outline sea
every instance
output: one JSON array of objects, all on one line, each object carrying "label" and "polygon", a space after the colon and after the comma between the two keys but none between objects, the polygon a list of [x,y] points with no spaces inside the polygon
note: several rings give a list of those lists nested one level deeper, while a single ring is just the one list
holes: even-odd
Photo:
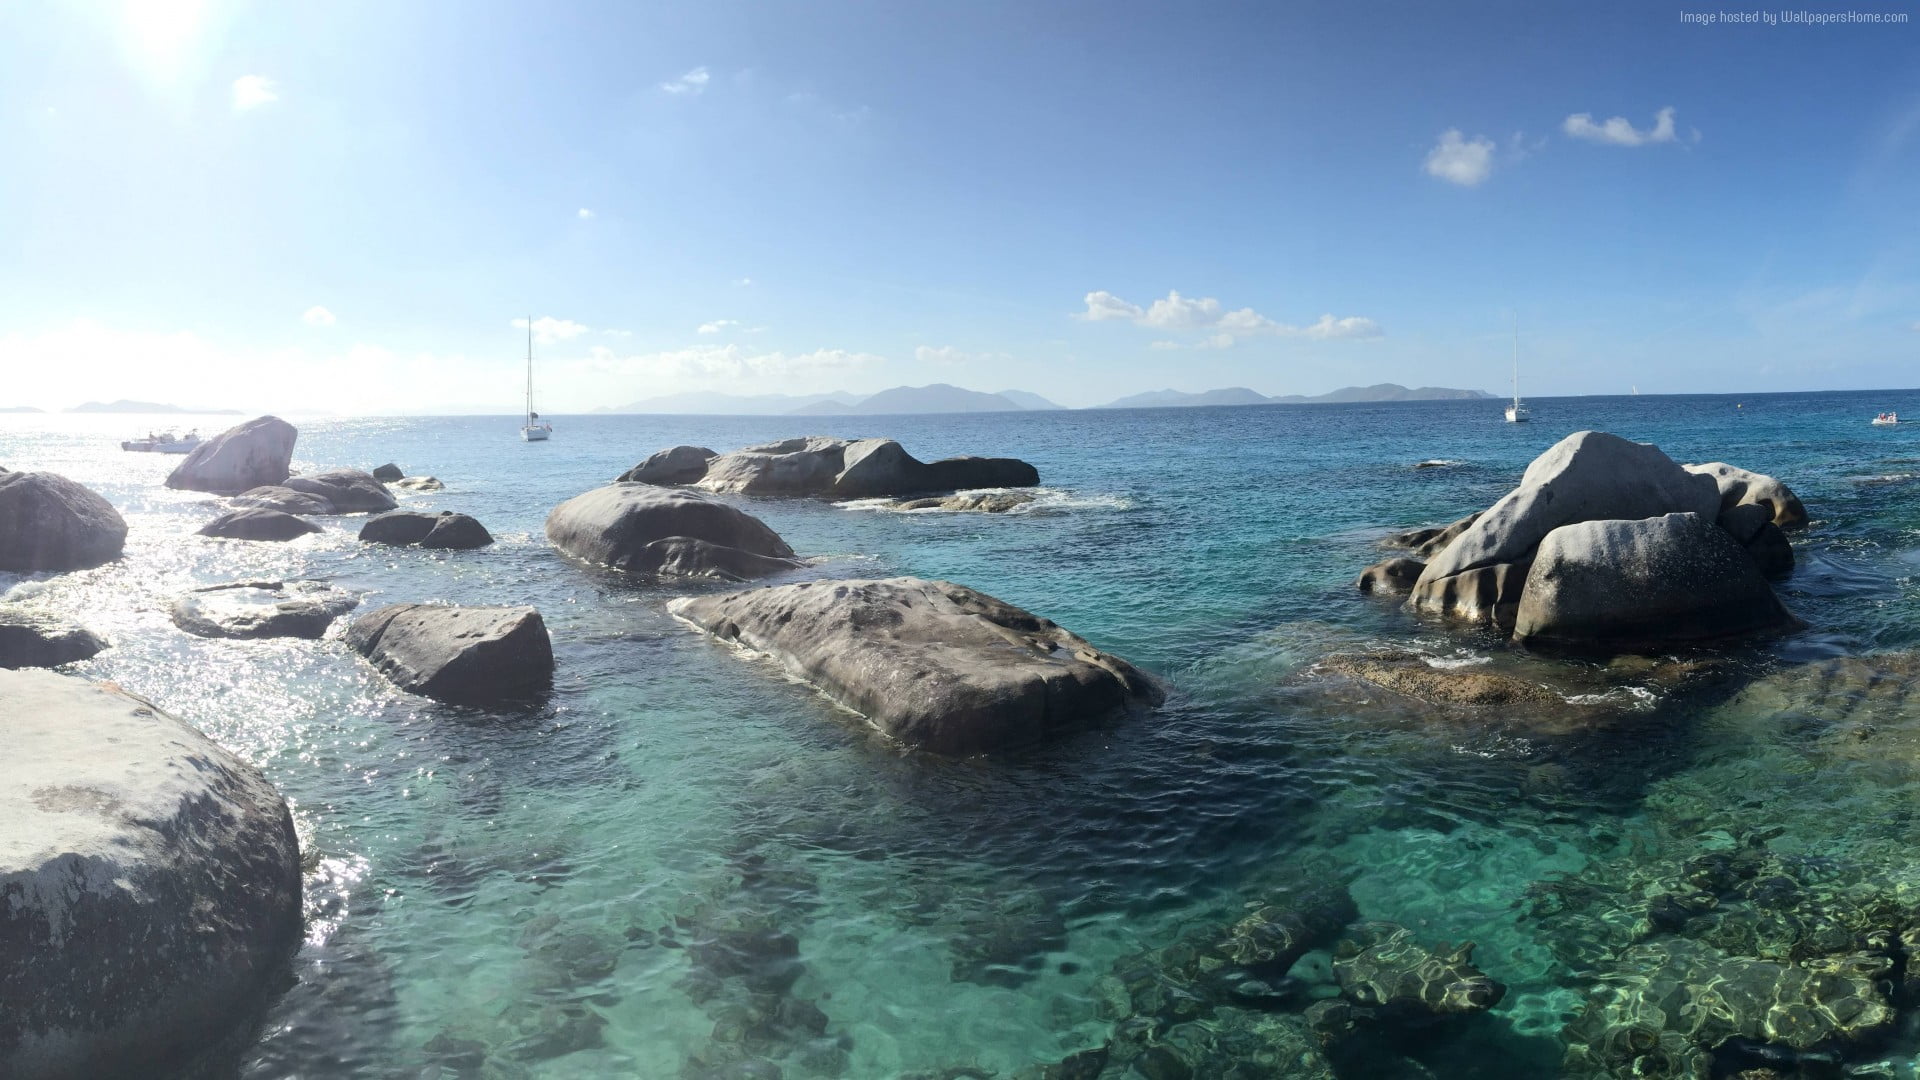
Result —
[{"label": "sea", "polygon": [[[113,646],[68,671],[139,693],[259,767],[292,805],[306,862],[306,942],[228,1071],[236,1077],[1010,1077],[1114,1038],[1116,974],[1309,882],[1344,884],[1362,920],[1396,923],[1435,952],[1471,940],[1473,963],[1508,989],[1490,1014],[1396,1035],[1392,1051],[1342,1075],[1508,1077],[1560,1076],[1567,1028],[1620,973],[1627,947],[1660,936],[1646,905],[1705,853],[1759,852],[1820,911],[1877,888],[1894,904],[1920,895],[1920,698],[1906,699],[1920,634],[1920,425],[1869,426],[1889,408],[1920,416],[1917,392],[1541,398],[1528,424],[1503,424],[1499,401],[842,417],[558,416],[551,442],[519,442],[516,417],[297,418],[296,472],[395,463],[446,488],[398,497],[406,508],[471,513],[497,538],[488,549],[448,553],[360,544],[354,516],[287,544],[196,537],[221,500],[163,486],[177,458],[120,451],[147,417],[0,415],[0,465],[61,473],[105,495],[131,527],[123,559],[89,572],[0,576],[0,599],[71,616]],[[1164,681],[1164,707],[1018,753],[955,761],[903,749],[769,663],[699,635],[666,614],[671,597],[727,586],[636,582],[563,559],[542,535],[548,510],[676,443],[724,449],[804,434],[895,437],[922,460],[964,454],[1022,457],[1040,470],[1038,498],[1014,513],[898,512],[882,502],[735,498],[810,562],[790,579],[918,576],[962,583],[1051,619]],[[1390,532],[1447,522],[1496,501],[1549,445],[1581,429],[1655,443],[1678,461],[1725,461],[1783,479],[1810,510],[1781,598],[1808,629],[1773,642],[1627,662],[1528,656],[1493,638],[1421,619],[1353,584]],[[550,697],[504,710],[452,706],[398,692],[338,640],[203,640],[171,626],[170,601],[195,586],[254,579],[329,581],[362,595],[361,612],[396,602],[533,605],[546,617],[558,668]],[[1410,651],[1434,671],[1502,670],[1552,688],[1567,710],[1436,706],[1329,674],[1328,656]],[[1292,1015],[1333,993],[1324,947],[1268,988],[1261,1007]],[[1920,1041],[1911,1026],[1838,1055],[1881,1076],[1913,1077]],[[206,433],[238,418],[179,417]]]}]

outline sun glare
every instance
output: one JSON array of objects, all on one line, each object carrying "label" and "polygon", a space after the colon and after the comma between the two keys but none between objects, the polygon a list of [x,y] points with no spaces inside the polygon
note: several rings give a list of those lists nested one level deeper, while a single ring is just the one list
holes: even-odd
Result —
[{"label": "sun glare", "polygon": [[178,78],[188,64],[206,22],[210,6],[208,0],[126,0],[122,10],[123,32],[131,58],[151,77],[160,82],[170,82]]}]

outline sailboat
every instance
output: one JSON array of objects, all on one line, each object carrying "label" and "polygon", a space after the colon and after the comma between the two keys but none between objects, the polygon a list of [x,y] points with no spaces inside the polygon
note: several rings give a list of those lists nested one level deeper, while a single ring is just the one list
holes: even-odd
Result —
[{"label": "sailboat", "polygon": [[523,423],[520,433],[523,440],[528,442],[549,440],[553,430],[551,424],[542,420],[538,413],[533,409],[533,386],[532,382],[533,360],[533,318],[530,314],[527,320],[528,332],[527,366],[526,402]]},{"label": "sailboat", "polygon": [[1518,360],[1519,342],[1517,320],[1516,316],[1514,338],[1513,401],[1505,410],[1505,421],[1511,423],[1527,422],[1530,418],[1527,407],[1523,404],[1518,393]]}]

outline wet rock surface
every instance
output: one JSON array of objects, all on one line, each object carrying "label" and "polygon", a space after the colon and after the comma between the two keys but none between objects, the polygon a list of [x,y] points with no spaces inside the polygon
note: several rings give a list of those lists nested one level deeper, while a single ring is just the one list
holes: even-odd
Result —
[{"label": "wet rock surface", "polygon": [[236,426],[200,444],[169,474],[165,484],[168,488],[209,492],[224,495],[237,495],[262,486],[282,484],[288,477],[297,430],[290,424],[274,416],[263,416]]},{"label": "wet rock surface", "polygon": [[292,540],[302,536],[320,532],[320,526],[299,517],[276,510],[248,508],[225,512],[218,516],[198,530],[198,535],[218,538],[276,542]]},{"label": "wet rock surface", "polygon": [[450,702],[483,705],[535,696],[551,685],[554,666],[551,642],[540,614],[532,607],[460,607],[443,605],[399,604],[379,609],[355,621],[346,633],[346,643],[371,661],[399,689]]},{"label": "wet rock surface", "polygon": [[109,646],[105,640],[82,627],[49,615],[9,605],[0,605],[0,669],[14,669],[34,667],[52,667],[88,659]]},{"label": "wet rock surface", "polygon": [[256,770],[146,701],[108,686],[45,672],[0,672],[0,728],[8,751],[0,756],[0,949],[8,976],[0,981],[0,1073],[12,1077],[148,1076],[172,1073],[244,1022],[282,978],[301,931],[301,860],[286,803]]},{"label": "wet rock surface", "polygon": [[1023,492],[993,491],[959,493],[949,496],[902,500],[894,504],[893,509],[907,511],[939,510],[954,512],[1007,513],[1034,502],[1034,496]]},{"label": "wet rock surface", "polygon": [[1361,592],[1398,593],[1409,593],[1425,568],[1425,564],[1416,559],[1402,557],[1385,560],[1364,569],[1355,583]]},{"label": "wet rock surface", "polygon": [[335,512],[332,502],[323,496],[280,485],[270,485],[250,489],[232,498],[231,503],[234,507],[272,510],[295,515],[329,515]]},{"label": "wet rock surface", "polygon": [[334,469],[308,475],[292,476],[281,482],[283,487],[326,499],[337,514],[378,513],[394,509],[398,505],[384,484],[369,473],[352,469]]},{"label": "wet rock surface", "polygon": [[948,754],[970,754],[1017,746],[1099,723],[1133,707],[1158,705],[1163,694],[1154,681],[1125,661],[1102,652],[1056,624],[964,586],[914,578],[812,582],[672,601],[669,611],[717,637],[768,654],[839,703],[867,718],[878,730],[910,746]]},{"label": "wet rock surface", "polygon": [[188,592],[173,603],[170,616],[177,627],[199,637],[250,639],[284,637],[319,639],[335,619],[354,608],[360,600],[355,595],[319,582],[255,581],[212,586]]},{"label": "wet rock surface", "polygon": [[124,518],[102,497],[84,486],[56,474],[43,472],[10,472],[0,467],[0,571],[60,571],[93,568],[120,557],[128,530]]},{"label": "wet rock surface", "polygon": [[395,510],[369,518],[363,525],[358,535],[359,540],[397,546],[417,546],[436,549],[471,549],[486,546],[494,542],[491,535],[475,518],[447,510],[436,514],[413,511]]}]

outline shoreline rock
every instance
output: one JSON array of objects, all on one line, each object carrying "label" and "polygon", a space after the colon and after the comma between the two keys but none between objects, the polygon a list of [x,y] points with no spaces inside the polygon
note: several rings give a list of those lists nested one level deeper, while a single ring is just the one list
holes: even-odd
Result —
[{"label": "shoreline rock", "polygon": [[108,647],[107,641],[84,628],[48,615],[9,606],[0,606],[0,669],[54,667],[91,658]]},{"label": "shoreline rock", "polygon": [[103,497],[70,479],[48,472],[13,472],[0,470],[0,570],[29,572],[91,569],[121,557],[128,529],[125,520]]},{"label": "shoreline rock", "polygon": [[336,514],[377,513],[395,509],[398,504],[384,484],[365,471],[350,469],[334,469],[308,475],[287,477],[281,486],[326,499]]},{"label": "shoreline rock", "polygon": [[1035,467],[1018,459],[965,457],[923,462],[909,455],[896,440],[881,438],[851,440],[822,436],[811,436],[760,444],[717,455],[705,447],[681,446],[659,451],[621,476],[622,481],[693,484],[708,492],[841,498],[896,497],[985,488],[1036,487],[1040,481]]},{"label": "shoreline rock", "polygon": [[534,697],[550,687],[554,670],[551,641],[539,612],[531,607],[463,607],[408,603],[387,606],[355,620],[346,633],[347,644],[368,659],[393,684],[404,691],[458,704],[487,704]]},{"label": "shoreline rock", "polygon": [[656,452],[616,478],[616,482],[635,482],[663,485],[689,484],[700,480],[707,474],[709,463],[718,456],[717,452],[705,447],[681,445]]},{"label": "shoreline rock", "polygon": [[271,415],[260,417],[229,429],[199,445],[171,472],[164,483],[168,488],[209,492],[222,495],[237,495],[257,487],[282,484],[289,477],[292,452],[297,439],[297,430],[285,421]]},{"label": "shoreline rock", "polygon": [[287,804],[258,771],[149,702],[113,687],[42,671],[0,671],[0,854],[0,955],[6,956],[7,978],[0,980],[0,1074],[21,1078],[172,1075],[252,1018],[283,977],[302,932],[300,853]]},{"label": "shoreline rock", "polygon": [[1135,708],[1159,705],[1164,693],[1148,675],[1045,619],[968,588],[947,582],[906,578],[820,581],[673,600],[668,611],[711,635],[768,654],[835,701],[865,717],[877,730],[909,746],[959,756],[1011,748],[1091,726]]},{"label": "shoreline rock", "polygon": [[393,546],[418,546],[431,549],[473,549],[493,544],[493,537],[477,520],[467,515],[448,511],[432,514],[415,511],[395,510],[369,518],[363,525],[358,535],[360,541],[381,543]]}]

